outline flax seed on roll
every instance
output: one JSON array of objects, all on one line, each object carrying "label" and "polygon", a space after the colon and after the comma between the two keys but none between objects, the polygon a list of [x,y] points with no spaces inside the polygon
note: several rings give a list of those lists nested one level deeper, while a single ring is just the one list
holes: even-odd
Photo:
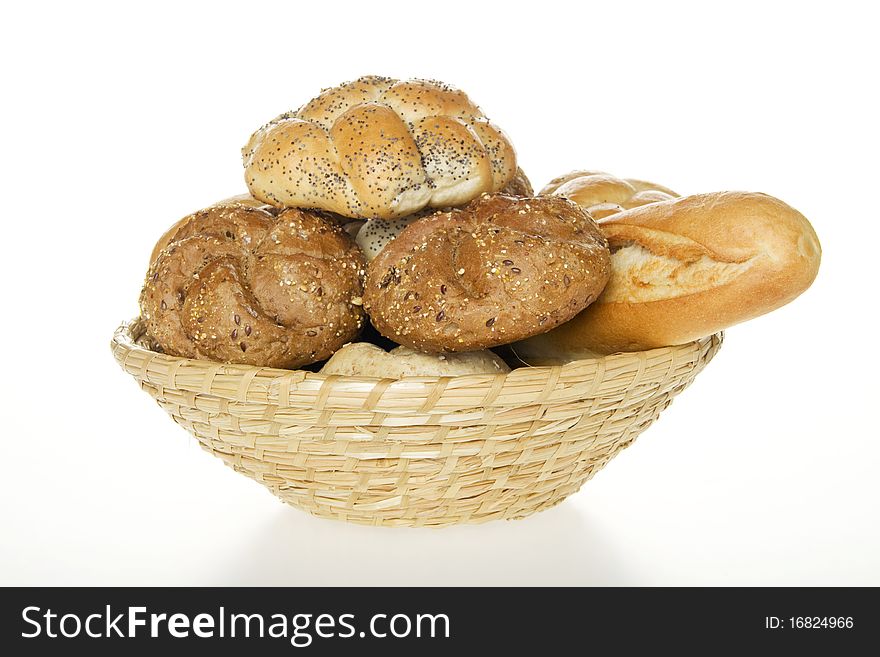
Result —
[{"label": "flax seed on roll", "polygon": [[363,302],[377,331],[395,342],[426,352],[453,352],[474,350],[504,344],[546,331],[572,318],[599,296],[609,276],[610,256],[605,239],[589,215],[575,204],[563,198],[548,197],[518,198],[495,194],[483,196],[461,208],[435,214],[411,223],[369,263]]},{"label": "flax seed on roll", "polygon": [[166,354],[259,366],[294,368],[321,360],[357,335],[363,324],[361,299],[365,263],[361,252],[342,228],[311,212],[291,208],[276,215],[247,204],[215,205],[180,220],[162,239],[164,243],[150,267],[140,299],[141,311],[149,336]]},{"label": "flax seed on roll", "polygon": [[806,290],[817,275],[822,251],[814,229],[803,215],[776,198],[760,193],[722,192],[685,197],[646,205],[619,213],[599,223],[612,248],[612,274],[606,289],[595,303],[569,322],[548,333],[519,342],[511,348],[528,364],[549,364],[618,351],[633,351],[686,343],[779,308]]}]

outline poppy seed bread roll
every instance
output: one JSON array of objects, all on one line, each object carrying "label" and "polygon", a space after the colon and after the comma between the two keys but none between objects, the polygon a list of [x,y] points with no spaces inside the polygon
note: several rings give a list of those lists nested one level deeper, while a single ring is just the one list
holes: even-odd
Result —
[{"label": "poppy seed bread roll", "polygon": [[697,195],[641,206],[615,215],[598,223],[612,248],[612,276],[598,300],[574,319],[548,333],[516,343],[512,348],[523,361],[534,365],[553,364],[595,355],[683,344],[779,308],[806,290],[817,275],[822,251],[814,229],[802,214],[776,198],[761,193],[722,192]]},{"label": "poppy seed bread roll", "polygon": [[483,193],[502,190],[516,175],[516,155],[508,139],[463,92],[445,84],[426,80],[400,81],[385,77],[369,76],[327,90],[295,112],[284,113],[254,133],[242,151],[247,185],[254,197],[274,206],[319,209],[354,218],[401,218],[427,207],[435,208],[462,205]]}]

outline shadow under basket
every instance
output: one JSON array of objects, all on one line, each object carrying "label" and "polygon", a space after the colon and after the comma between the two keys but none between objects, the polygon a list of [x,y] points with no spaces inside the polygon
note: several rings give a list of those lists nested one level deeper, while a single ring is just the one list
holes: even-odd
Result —
[{"label": "shadow under basket", "polygon": [[429,526],[518,518],[552,507],[577,490],[656,419],[674,397],[687,386],[719,350],[723,337],[721,333],[684,345],[578,361],[552,367],[522,367],[507,374],[446,377],[411,377],[398,380],[342,376],[218,363],[163,355],[141,345],[142,329],[137,321],[118,327],[111,344],[116,359],[176,422],[193,434],[202,446],[235,470],[259,482],[285,502],[318,516],[374,525]]}]

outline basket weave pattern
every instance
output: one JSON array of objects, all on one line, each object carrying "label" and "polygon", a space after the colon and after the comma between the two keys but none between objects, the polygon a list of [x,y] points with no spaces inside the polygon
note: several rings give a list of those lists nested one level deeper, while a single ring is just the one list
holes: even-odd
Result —
[{"label": "basket weave pattern", "polygon": [[140,345],[141,327],[137,322],[120,326],[111,343],[115,358],[176,422],[192,433],[203,447],[237,471],[255,479],[287,503],[319,516],[377,525],[432,526],[522,517],[553,506],[575,491],[641,433],[714,356],[723,341],[721,333],[686,345],[579,361],[556,367],[520,368],[508,374],[449,377],[415,377],[398,380],[323,375],[307,372],[222,364],[162,355]]}]

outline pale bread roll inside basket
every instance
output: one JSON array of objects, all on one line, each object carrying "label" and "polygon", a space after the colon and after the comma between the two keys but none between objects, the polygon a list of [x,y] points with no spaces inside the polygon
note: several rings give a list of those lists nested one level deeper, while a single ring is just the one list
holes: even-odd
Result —
[{"label": "pale bread roll inside basket", "polygon": [[119,327],[111,344],[115,359],[172,418],[196,437],[201,446],[238,472],[256,480],[287,503],[318,516],[373,525],[404,526],[436,526],[522,517],[552,507],[573,493],[646,429],[717,353],[722,341],[720,333],[685,345],[576,361],[560,366],[519,368],[509,373],[443,377],[413,377],[400,380],[338,376],[192,360],[158,353],[139,343],[144,331],[138,322]]}]

